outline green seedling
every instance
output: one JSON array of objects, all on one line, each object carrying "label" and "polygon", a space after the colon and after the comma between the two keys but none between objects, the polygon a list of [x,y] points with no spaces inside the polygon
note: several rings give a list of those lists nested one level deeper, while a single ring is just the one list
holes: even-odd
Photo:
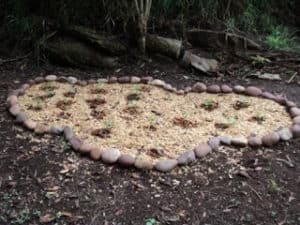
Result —
[{"label": "green seedling", "polygon": [[260,124],[266,120],[266,116],[260,113],[257,113],[256,115],[251,118],[256,121]]},{"label": "green seedling", "polygon": [[250,102],[248,98],[247,97],[243,97],[236,101],[233,107],[235,108],[233,109],[239,110],[243,108],[248,108],[250,106]]},{"label": "green seedling", "polygon": [[252,61],[252,64],[256,66],[259,65],[263,65],[267,63],[271,62],[269,59],[262,56],[256,55],[257,56],[253,56],[251,57]]},{"label": "green seedling", "polygon": [[203,102],[205,103],[200,104],[202,105],[200,106],[206,110],[211,111],[217,108],[218,108],[218,102],[212,99],[207,99]]},{"label": "green seedling", "polygon": [[110,119],[106,119],[103,121],[103,125],[104,129],[111,130],[114,126],[114,124],[112,120]]}]

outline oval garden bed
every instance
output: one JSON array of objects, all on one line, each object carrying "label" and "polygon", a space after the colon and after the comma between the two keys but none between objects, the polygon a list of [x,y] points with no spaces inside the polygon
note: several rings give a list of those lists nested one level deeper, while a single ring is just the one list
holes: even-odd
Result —
[{"label": "oval garden bed", "polygon": [[292,138],[300,136],[300,109],[292,102],[284,98],[262,90],[256,87],[217,85],[206,86],[202,83],[197,83],[182,90],[178,90],[161,80],[154,80],[150,77],[124,77],[84,81],[80,81],[73,77],[58,77],[54,75],[43,77],[38,77],[12,92],[8,98],[9,111],[21,124],[39,134],[48,133],[63,134],[74,150],[90,156],[94,160],[101,160],[107,163],[118,163],[124,166],[135,166],[142,169],[155,169],[166,172],[178,165],[187,165],[198,157],[203,157],[223,144],[244,147],[248,145],[254,147],[274,145],[281,140],[286,141]]}]

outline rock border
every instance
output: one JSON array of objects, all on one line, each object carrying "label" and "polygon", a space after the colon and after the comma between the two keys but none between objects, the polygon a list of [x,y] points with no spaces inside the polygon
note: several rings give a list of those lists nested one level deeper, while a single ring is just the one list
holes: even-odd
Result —
[{"label": "rock border", "polygon": [[[178,165],[187,165],[193,162],[198,158],[204,157],[212,151],[217,151],[221,145],[230,145],[236,147],[244,147],[248,146],[255,148],[262,146],[269,147],[281,141],[287,141],[292,138],[300,138],[300,110],[294,102],[290,101],[285,97],[281,95],[276,95],[254,86],[249,86],[245,87],[240,85],[231,86],[226,84],[220,85],[205,85],[204,83],[198,82],[191,86],[186,87],[183,89],[177,89],[171,85],[162,80],[154,78],[150,76],[143,77],[129,76],[116,77],[112,76],[107,79],[102,78],[97,80],[91,79],[87,81],[79,80],[75,77],[69,76],[70,77],[52,75],[48,75],[44,77],[38,77],[23,84],[18,89],[14,90],[9,94],[7,99],[8,111],[15,117],[17,122],[21,124],[28,129],[38,134],[48,133],[58,135],[63,135],[75,151],[88,156],[94,160],[101,160],[105,163],[109,164],[116,163],[124,167],[129,167],[134,166],[139,169],[150,169],[154,168],[161,172],[169,172]],[[213,94],[222,94],[233,93],[268,99],[276,102],[286,107],[286,109],[293,121],[292,126],[283,128],[275,131],[271,131],[266,135],[262,137],[258,137],[254,135],[246,138],[237,137],[232,138],[223,136],[212,137],[205,143],[200,143],[194,149],[190,149],[181,154],[177,159],[163,159],[159,161],[154,165],[141,159],[124,154],[118,149],[113,148],[107,149],[103,149],[99,146],[85,142],[74,135],[72,130],[69,126],[63,127],[46,127],[37,123],[31,119],[23,112],[18,104],[18,96],[22,96],[32,85],[48,81],[65,82],[73,85],[75,84],[83,86],[99,82],[108,83],[118,83],[122,84],[127,83],[137,84],[137,83],[153,85],[162,88],[167,91],[175,93],[179,95],[183,95],[189,92],[193,92],[200,93],[205,92]]]}]

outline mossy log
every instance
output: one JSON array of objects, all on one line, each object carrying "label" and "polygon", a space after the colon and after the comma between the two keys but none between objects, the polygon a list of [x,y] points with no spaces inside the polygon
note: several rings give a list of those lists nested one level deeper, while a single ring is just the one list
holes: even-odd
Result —
[{"label": "mossy log", "polygon": [[72,38],[61,37],[59,38],[54,38],[48,41],[43,44],[46,54],[51,61],[61,64],[65,64],[74,66],[79,67],[106,67],[110,68],[115,66],[117,63],[117,58],[109,56],[104,55],[99,51],[86,44],[82,42]]},{"label": "mossy log", "polygon": [[231,33],[229,33],[221,31],[217,31],[198,29],[192,29],[187,32],[187,38],[190,43],[195,46],[206,48],[221,49],[219,48],[223,49],[224,47],[234,49],[241,49],[258,50],[262,48],[259,44],[252,40],[243,36]]},{"label": "mossy log", "polygon": [[148,51],[156,53],[159,53],[163,55],[168,56],[175,59],[179,59],[182,49],[182,41],[174,39],[168,38],[163,37],[155,35],[147,35],[146,38],[146,47]]},{"label": "mossy log", "polygon": [[113,56],[125,54],[127,50],[126,46],[119,41],[116,37],[112,36],[106,36],[98,34],[96,31],[84,27],[78,26],[69,26],[71,27],[66,27],[64,30],[65,33],[70,36],[92,45],[95,48],[108,54]]}]

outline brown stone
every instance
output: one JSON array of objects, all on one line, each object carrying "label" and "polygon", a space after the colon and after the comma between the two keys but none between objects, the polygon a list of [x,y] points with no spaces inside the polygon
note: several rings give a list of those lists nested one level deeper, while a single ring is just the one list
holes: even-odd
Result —
[{"label": "brown stone", "polygon": [[94,160],[99,160],[101,158],[102,150],[100,148],[96,147],[95,147],[91,149],[90,153],[90,157]]},{"label": "brown stone", "polygon": [[294,124],[291,129],[292,132],[294,137],[296,138],[300,137],[300,125],[298,124]]},{"label": "brown stone", "polygon": [[262,90],[259,88],[254,86],[250,86],[245,89],[245,94],[252,96],[260,96],[262,94]]},{"label": "brown stone", "polygon": [[65,138],[68,140],[70,140],[73,136],[73,132],[71,128],[67,126],[68,127],[65,127],[63,131],[64,133]]},{"label": "brown stone", "polygon": [[249,146],[253,147],[257,147],[262,146],[262,139],[258,137],[250,137],[249,136],[248,141]]},{"label": "brown stone", "polygon": [[121,76],[123,77],[119,77],[118,80],[119,83],[130,83],[131,82],[131,78],[128,76]]},{"label": "brown stone", "polygon": [[221,89],[219,85],[212,85],[208,86],[206,91],[209,93],[220,93],[221,91]]},{"label": "brown stone", "polygon": [[263,145],[269,147],[279,142],[280,141],[280,137],[278,133],[274,132],[269,134],[268,134],[263,137],[262,140]]},{"label": "brown stone", "polygon": [[26,119],[28,120],[24,121],[24,125],[27,129],[31,130],[35,130],[35,129],[37,125],[37,123],[30,119]]},{"label": "brown stone", "polygon": [[91,144],[84,142],[83,142],[80,147],[79,149],[80,153],[84,154],[89,153],[95,148],[97,147],[95,146],[94,146]]},{"label": "brown stone", "polygon": [[23,112],[19,112],[16,116],[16,122],[21,123],[25,122],[28,118],[28,116]]},{"label": "brown stone", "polygon": [[159,79],[155,79],[151,81],[150,84],[156,86],[160,87],[164,87],[165,83],[165,82]]},{"label": "brown stone", "polygon": [[223,84],[221,87],[221,91],[224,93],[232,93],[233,91],[233,90],[229,85]]},{"label": "brown stone", "polygon": [[130,155],[126,154],[123,154],[119,157],[118,162],[121,166],[128,167],[133,166],[135,162],[135,158]]},{"label": "brown stone", "polygon": [[269,92],[263,92],[261,95],[262,97],[267,99],[274,100],[275,100],[276,97],[274,97],[276,96]]},{"label": "brown stone", "polygon": [[48,133],[49,132],[49,128],[46,126],[42,124],[37,124],[37,125],[34,131],[36,134],[41,134]]},{"label": "brown stone", "polygon": [[18,100],[17,96],[15,95],[11,95],[7,98],[7,102],[9,106],[12,106],[17,104]]},{"label": "brown stone", "polygon": [[200,82],[198,82],[194,84],[192,88],[192,91],[195,92],[199,93],[204,92],[208,89],[207,88],[205,84]]},{"label": "brown stone", "polygon": [[109,76],[108,83],[116,83],[118,80],[118,78],[114,76],[110,77]]},{"label": "brown stone", "polygon": [[178,162],[176,161],[178,160],[172,159],[163,159],[165,160],[160,160],[160,161],[156,163],[155,168],[157,170],[161,172],[168,172],[175,168],[176,167]]},{"label": "brown stone", "polygon": [[56,81],[57,80],[57,76],[55,75],[49,75],[45,77],[45,80],[48,81]]}]

